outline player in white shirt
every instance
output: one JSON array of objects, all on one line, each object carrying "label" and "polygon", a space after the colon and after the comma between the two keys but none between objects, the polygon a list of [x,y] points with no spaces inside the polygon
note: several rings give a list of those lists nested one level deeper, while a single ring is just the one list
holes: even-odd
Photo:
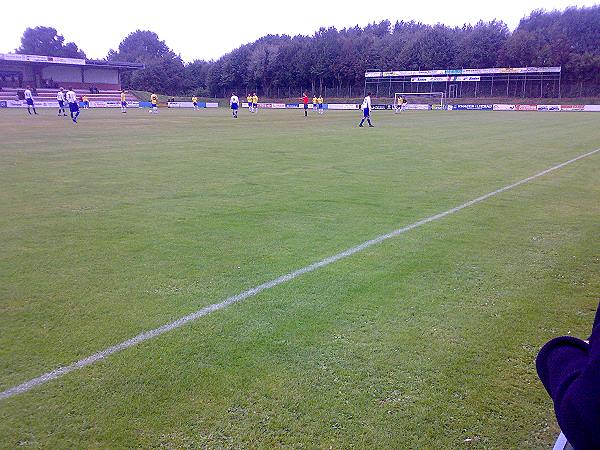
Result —
[{"label": "player in white shirt", "polygon": [[27,104],[27,109],[29,114],[31,115],[31,109],[33,109],[33,113],[36,115],[38,114],[36,110],[34,105],[32,92],[30,86],[27,86],[24,92],[24,96]]},{"label": "player in white shirt", "polygon": [[370,118],[371,102],[371,92],[368,92],[366,97],[364,99],[361,107],[363,111],[363,117],[359,125],[359,127],[363,127],[363,124],[366,119],[370,127],[374,127],[371,122]]},{"label": "player in white shirt", "polygon": [[57,99],[59,106],[58,112],[58,116],[61,116],[61,112],[62,112],[62,116],[66,116],[65,106],[64,104],[66,100],[65,95],[64,88],[63,90],[62,86],[57,94]]},{"label": "player in white shirt", "polygon": [[239,100],[238,96],[234,93],[232,93],[230,100],[230,105],[232,112],[233,119],[238,117]]},{"label": "player in white shirt", "polygon": [[67,93],[66,94],[66,99],[69,103],[69,105],[71,117],[74,123],[77,123],[77,119],[80,113],[79,107],[76,94],[70,86],[69,89]]}]

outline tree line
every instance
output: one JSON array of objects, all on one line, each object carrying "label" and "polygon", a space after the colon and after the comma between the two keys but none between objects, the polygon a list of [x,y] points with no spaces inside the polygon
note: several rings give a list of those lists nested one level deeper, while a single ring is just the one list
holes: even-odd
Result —
[{"label": "tree line", "polygon": [[[512,33],[503,21],[497,20],[452,28],[442,24],[428,25],[413,21],[382,22],[338,30],[333,27],[320,29],[312,36],[267,35],[251,43],[243,45],[216,60],[185,62],[152,31],[138,30],[129,34],[115,50],[110,50],[105,59],[109,61],[127,61],[145,63],[146,69],[123,74],[124,88],[159,92],[170,95],[193,94],[224,97],[234,90],[240,94],[255,91],[266,97],[298,96],[301,90],[319,93],[326,87],[343,96],[362,93],[365,71],[369,69],[390,70],[425,70],[432,69],[542,66],[563,66],[564,90],[574,94],[600,95],[600,5],[590,7],[572,7],[562,11],[536,10],[522,20]],[[54,28],[39,27],[25,30],[18,53],[81,57],[86,55],[73,43],[66,43]]]}]

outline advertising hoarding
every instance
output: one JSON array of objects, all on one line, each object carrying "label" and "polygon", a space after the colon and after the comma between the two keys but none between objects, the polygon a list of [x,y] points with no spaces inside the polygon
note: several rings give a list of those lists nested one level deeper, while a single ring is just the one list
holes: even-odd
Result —
[{"label": "advertising hoarding", "polygon": [[481,77],[479,76],[437,76],[435,77],[412,77],[410,82],[417,82],[421,83],[430,82],[479,82]]},{"label": "advertising hoarding", "polygon": [[493,110],[498,111],[513,111],[516,109],[514,104],[493,104]]},{"label": "advertising hoarding", "polygon": [[360,105],[358,104],[328,104],[328,109],[335,110],[356,110],[360,109]]},{"label": "advertising hoarding", "polygon": [[456,110],[493,110],[493,105],[491,104],[455,104],[457,105],[453,105],[453,109]]},{"label": "advertising hoarding", "polygon": [[584,111],[584,109],[585,105],[561,105],[560,110],[563,111],[573,112],[578,111]]},{"label": "advertising hoarding", "polygon": [[409,77],[452,75],[483,75],[506,74],[554,73],[561,73],[561,67],[522,67],[518,68],[495,68],[473,69],[475,68],[459,69],[429,70],[416,71],[412,70],[406,71],[369,71],[365,73],[365,78],[392,77]]},{"label": "advertising hoarding", "polygon": [[428,110],[432,109],[430,104],[412,104],[408,103],[403,105],[404,110]]},{"label": "advertising hoarding", "polygon": [[537,105],[525,104],[517,104],[519,105],[515,105],[515,109],[518,111],[537,111]]},{"label": "advertising hoarding", "polygon": [[560,111],[560,105],[537,105],[537,110],[540,111],[549,111],[553,112]]},{"label": "advertising hoarding", "polygon": [[47,63],[60,64],[81,65],[85,65],[85,59],[68,58],[51,56],[33,55],[16,54],[8,53],[0,53],[0,60],[22,62],[32,62]]}]

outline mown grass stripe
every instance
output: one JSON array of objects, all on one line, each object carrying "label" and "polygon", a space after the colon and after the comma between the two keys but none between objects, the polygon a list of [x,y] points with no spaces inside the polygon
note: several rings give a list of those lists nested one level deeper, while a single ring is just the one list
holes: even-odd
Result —
[{"label": "mown grass stripe", "polygon": [[0,393],[0,401],[26,392],[40,385],[63,376],[75,370],[85,367],[116,353],[140,343],[181,327],[204,316],[256,295],[263,291],[287,282],[364,250],[372,246],[421,226],[440,219],[481,202],[489,198],[524,184],[596,153],[600,152],[600,148],[583,154],[544,170],[536,174],[488,193],[443,212],[428,217],[401,228],[362,243],[337,254],[326,258],[230,297],[220,302],[205,307],[193,313],[157,328],[148,331],[75,362],[69,365],[61,367],[6,390]]}]

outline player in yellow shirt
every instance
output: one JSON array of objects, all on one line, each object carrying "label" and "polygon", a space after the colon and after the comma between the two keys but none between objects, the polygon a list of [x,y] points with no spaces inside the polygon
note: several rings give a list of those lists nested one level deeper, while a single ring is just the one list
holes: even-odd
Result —
[{"label": "player in yellow shirt", "polygon": [[247,100],[249,112],[253,112],[252,106],[252,102],[253,98],[251,94],[248,94],[247,96]]},{"label": "player in yellow shirt", "polygon": [[195,96],[194,95],[191,99],[191,100],[193,104],[194,110],[198,110],[198,98]]},{"label": "player in yellow shirt", "polygon": [[253,108],[253,112],[257,112],[258,108],[258,100],[259,100],[257,95],[255,94],[257,93],[253,93],[252,100]]},{"label": "player in yellow shirt", "polygon": [[150,111],[152,113],[158,113],[158,96],[154,93],[152,93],[150,98],[152,107]]},{"label": "player in yellow shirt", "polygon": [[318,111],[317,110],[317,98],[315,94],[312,99],[313,109],[314,112]]},{"label": "player in yellow shirt", "polygon": [[126,95],[125,90],[122,90],[120,95],[121,101],[121,111],[122,113],[126,113],[127,104],[126,99]]},{"label": "player in yellow shirt", "polygon": [[318,112],[319,114],[323,114],[323,104],[324,100],[321,94],[317,99],[318,108]]},{"label": "player in yellow shirt", "polygon": [[87,95],[84,95],[82,98],[84,105],[84,109],[89,109],[89,99]]},{"label": "player in yellow shirt", "polygon": [[396,104],[394,109],[394,113],[396,114],[401,112],[405,109],[405,105],[407,102],[407,100],[402,96],[398,96],[396,100]]}]

